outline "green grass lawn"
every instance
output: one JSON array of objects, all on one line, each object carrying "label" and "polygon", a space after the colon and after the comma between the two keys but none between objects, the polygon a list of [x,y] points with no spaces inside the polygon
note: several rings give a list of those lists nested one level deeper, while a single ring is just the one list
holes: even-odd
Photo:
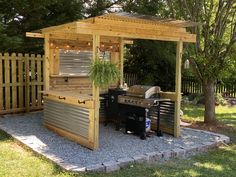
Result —
[{"label": "green grass lawn", "polygon": [[[0,131],[0,177],[50,177],[54,176],[61,177],[71,177],[75,176],[80,177],[92,177],[96,176],[100,177],[104,176],[111,177],[147,177],[156,176],[154,177],[163,176],[180,176],[178,177],[201,176],[219,177],[226,176],[231,177],[236,176],[236,107],[217,107],[217,115],[219,122],[224,123],[212,130],[226,134],[231,137],[233,143],[229,146],[221,147],[219,149],[213,150],[205,154],[195,156],[187,160],[178,160],[178,159],[167,162],[163,164],[143,165],[134,165],[113,173],[107,174],[101,173],[85,174],[71,173],[63,171],[56,165],[44,158],[21,146],[9,136]],[[194,121],[203,121],[203,107],[186,105],[183,107],[184,113],[183,120]],[[202,126],[204,124],[196,124],[202,128],[210,128]]]}]

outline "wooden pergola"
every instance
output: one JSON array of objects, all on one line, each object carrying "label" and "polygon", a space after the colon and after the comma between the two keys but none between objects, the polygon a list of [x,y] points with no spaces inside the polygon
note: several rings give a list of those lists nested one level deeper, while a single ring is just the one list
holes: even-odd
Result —
[{"label": "wooden pergola", "polygon": [[[123,62],[124,44],[132,44],[133,40],[138,39],[156,40],[167,41],[172,41],[177,43],[176,52],[176,84],[174,93],[166,92],[162,94],[163,97],[167,97],[174,101],[175,101],[175,119],[174,136],[179,138],[180,132],[180,116],[181,88],[181,69],[182,57],[183,43],[188,42],[192,43],[196,42],[196,35],[191,33],[186,30],[187,27],[192,27],[197,25],[197,23],[193,22],[178,20],[160,19],[156,17],[152,17],[143,15],[138,15],[126,13],[113,13],[77,21],[61,25],[44,28],[37,32],[32,32],[26,33],[27,37],[44,38],[45,59],[44,66],[44,91],[50,91],[50,75],[54,74],[58,74],[58,66],[52,54],[52,50],[57,51],[58,48],[65,48],[65,42],[70,41],[70,47],[76,49],[86,49],[90,47],[90,44],[93,54],[93,61],[97,59],[99,55],[99,51],[105,48],[104,50],[108,49],[116,53],[114,57],[116,57],[120,64],[119,67],[121,75],[120,83],[123,83]],[[89,118],[92,123],[90,133],[91,137],[89,139],[90,144],[88,145],[83,141],[77,140],[82,144],[92,149],[97,149],[99,145],[98,139],[99,135],[99,88],[92,85],[92,100],[94,112],[92,116]],[[57,43],[57,48],[52,49],[51,42]]]}]

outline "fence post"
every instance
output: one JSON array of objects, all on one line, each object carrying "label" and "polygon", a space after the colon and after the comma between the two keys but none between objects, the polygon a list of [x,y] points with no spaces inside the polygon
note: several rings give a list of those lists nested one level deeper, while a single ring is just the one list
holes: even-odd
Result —
[{"label": "fence post", "polygon": [[30,83],[29,76],[29,55],[27,54],[26,53],[24,59],[25,57],[25,104],[26,112],[30,112],[30,96],[29,81]]}]

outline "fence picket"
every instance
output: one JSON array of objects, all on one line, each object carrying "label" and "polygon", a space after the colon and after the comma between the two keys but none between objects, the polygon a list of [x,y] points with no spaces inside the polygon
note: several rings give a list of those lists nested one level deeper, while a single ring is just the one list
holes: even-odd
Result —
[{"label": "fence picket", "polygon": [[3,86],[2,88],[3,82],[3,77],[2,79],[3,75],[2,76],[3,71],[2,62],[3,62],[2,58],[2,54],[0,52],[0,111],[3,110]]},{"label": "fence picket", "polygon": [[23,54],[18,54],[18,59],[19,57],[18,64],[18,83],[22,84],[21,85],[20,84],[18,88],[19,100],[19,108],[24,108],[24,59],[22,55]]},{"label": "fence picket", "polygon": [[[36,94],[35,81],[36,83],[35,76],[35,60],[31,60],[31,66],[30,70],[31,76],[30,75],[31,79],[31,90],[30,88],[31,92],[30,98],[31,97],[32,108],[34,108],[36,104]],[[31,58],[35,58],[33,57],[31,56]]]},{"label": "fence picket", "polygon": [[[42,67],[40,58],[42,57],[39,55],[37,55],[38,60],[37,61],[37,81],[38,83],[42,82],[41,71]],[[42,104],[42,95],[41,93],[42,89],[42,85],[37,85],[37,106],[41,106]]]},{"label": "fence picket", "polygon": [[11,76],[12,80],[11,78],[12,88],[12,107],[13,109],[17,108],[17,90],[16,81],[17,77],[16,64],[16,54],[14,53],[10,56],[12,56],[11,61]]},{"label": "fence picket", "polygon": [[30,81],[29,76],[29,71],[30,73],[29,68],[29,55],[27,54],[25,54],[25,104],[26,112],[29,112],[30,110],[30,91],[29,87],[30,89],[29,85]]},{"label": "fence picket", "polygon": [[10,57],[8,53],[5,53],[4,56],[4,66],[5,82],[5,109],[10,109],[10,104],[11,100],[10,97],[11,99],[10,94],[10,65],[9,67],[10,63]]}]

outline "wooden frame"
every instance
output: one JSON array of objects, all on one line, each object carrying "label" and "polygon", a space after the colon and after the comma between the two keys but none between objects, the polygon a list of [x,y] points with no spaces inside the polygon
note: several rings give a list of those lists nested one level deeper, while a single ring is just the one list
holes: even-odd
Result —
[{"label": "wooden frame", "polygon": [[[176,52],[176,85],[174,93],[166,92],[161,93],[162,96],[170,99],[175,102],[175,118],[174,137],[180,137],[180,119],[179,112],[180,114],[181,90],[181,66],[182,58],[183,42],[196,42],[196,35],[186,31],[186,27],[196,26],[198,24],[194,22],[189,22],[178,20],[167,20],[150,18],[145,19],[123,13],[119,14],[113,13],[115,14],[109,14],[87,19],[73,22],[66,24],[45,28],[36,33],[26,33],[27,37],[44,38],[45,56],[44,69],[45,84],[44,88],[47,92],[50,89],[49,84],[50,75],[58,74],[58,50],[54,57],[51,51],[56,49],[50,48],[50,40],[55,40],[74,41],[75,44],[79,44],[86,49],[83,42],[92,42],[93,60],[94,61],[98,59],[99,51],[102,43],[107,43],[110,45],[118,45],[119,49],[118,51],[111,51],[111,56],[114,57],[112,61],[119,59],[119,68],[121,73],[120,84],[123,84],[123,66],[124,44],[133,44],[134,39],[160,40],[165,41],[172,41],[177,43]],[[89,121],[92,122],[89,126],[89,134],[90,148],[94,149],[98,149],[99,145],[99,88],[93,84],[92,90],[93,100],[93,107],[90,112]]]}]

